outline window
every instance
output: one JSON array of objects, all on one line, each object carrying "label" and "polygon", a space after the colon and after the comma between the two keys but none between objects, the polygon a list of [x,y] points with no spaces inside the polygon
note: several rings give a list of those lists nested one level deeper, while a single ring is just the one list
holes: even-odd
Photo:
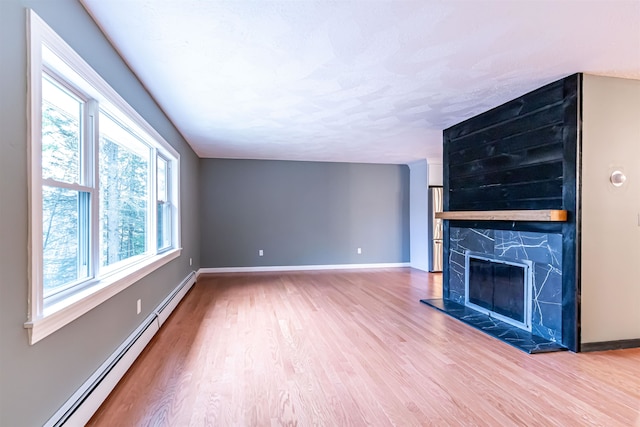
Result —
[{"label": "window", "polygon": [[109,298],[180,254],[178,177],[180,156],[161,136],[35,14],[30,11],[30,199],[31,273],[29,319],[25,326],[29,330],[30,344],[35,343]]},{"label": "window", "polygon": [[157,195],[156,199],[157,207],[157,246],[159,250],[165,250],[171,247],[171,239],[172,231],[171,222],[172,212],[171,207],[170,188],[171,164],[169,160],[159,156],[157,160]]},{"label": "window", "polygon": [[100,267],[116,266],[128,260],[144,254],[148,251],[149,220],[151,215],[149,199],[151,174],[150,162],[151,149],[127,130],[113,118],[101,111],[99,121],[99,176],[100,198],[99,206],[100,226]]},{"label": "window", "polygon": [[65,87],[59,84],[47,74],[42,75],[42,135],[41,139],[42,179],[42,233],[43,297],[47,298],[73,286],[89,277],[88,253],[89,237],[88,231],[90,198],[91,188],[84,185],[86,175],[83,171],[85,161],[81,163],[82,153],[82,132],[85,101]]}]

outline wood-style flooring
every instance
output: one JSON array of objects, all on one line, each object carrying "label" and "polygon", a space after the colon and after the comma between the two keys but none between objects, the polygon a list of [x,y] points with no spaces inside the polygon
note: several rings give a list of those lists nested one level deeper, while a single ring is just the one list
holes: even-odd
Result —
[{"label": "wood-style flooring", "polygon": [[421,298],[440,298],[442,276],[408,269],[355,271],[231,274],[201,277],[88,424],[92,426],[389,426],[435,425],[442,426],[640,426],[640,349],[575,354],[568,352],[528,355],[419,302]]}]

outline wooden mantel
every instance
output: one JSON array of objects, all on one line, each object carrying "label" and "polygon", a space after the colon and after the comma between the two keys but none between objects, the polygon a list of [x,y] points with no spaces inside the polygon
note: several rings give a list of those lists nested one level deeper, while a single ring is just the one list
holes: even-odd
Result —
[{"label": "wooden mantel", "polygon": [[436,218],[447,220],[465,220],[488,221],[537,221],[560,222],[567,221],[567,210],[499,210],[497,211],[457,211],[439,212],[435,214]]}]

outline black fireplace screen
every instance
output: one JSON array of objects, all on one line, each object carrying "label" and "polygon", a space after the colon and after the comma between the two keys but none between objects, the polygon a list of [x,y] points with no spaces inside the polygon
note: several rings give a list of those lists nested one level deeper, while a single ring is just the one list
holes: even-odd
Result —
[{"label": "black fireplace screen", "polygon": [[524,267],[474,258],[469,258],[469,283],[468,294],[469,302],[486,309],[518,321],[524,324],[525,310],[524,304],[525,296],[525,271]]}]

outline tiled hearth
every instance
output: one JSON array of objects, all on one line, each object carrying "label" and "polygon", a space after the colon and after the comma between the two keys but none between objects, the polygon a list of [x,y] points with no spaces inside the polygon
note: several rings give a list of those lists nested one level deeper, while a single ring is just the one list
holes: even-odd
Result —
[{"label": "tiled hearth", "polygon": [[566,350],[566,348],[560,344],[535,335],[531,333],[485,315],[463,305],[448,300],[438,299],[423,299],[422,302],[447,314],[506,343],[526,352],[532,354]]},{"label": "tiled hearth", "polygon": [[[525,351],[532,352],[557,351],[564,348],[561,344],[562,337],[562,234],[451,227],[450,234],[449,264],[450,268],[449,281],[443,289],[444,301],[424,300],[424,302]],[[512,326],[475,311],[465,305],[465,255],[467,251],[496,258],[514,261],[530,260],[533,265],[533,287],[532,291],[531,332]]]}]

